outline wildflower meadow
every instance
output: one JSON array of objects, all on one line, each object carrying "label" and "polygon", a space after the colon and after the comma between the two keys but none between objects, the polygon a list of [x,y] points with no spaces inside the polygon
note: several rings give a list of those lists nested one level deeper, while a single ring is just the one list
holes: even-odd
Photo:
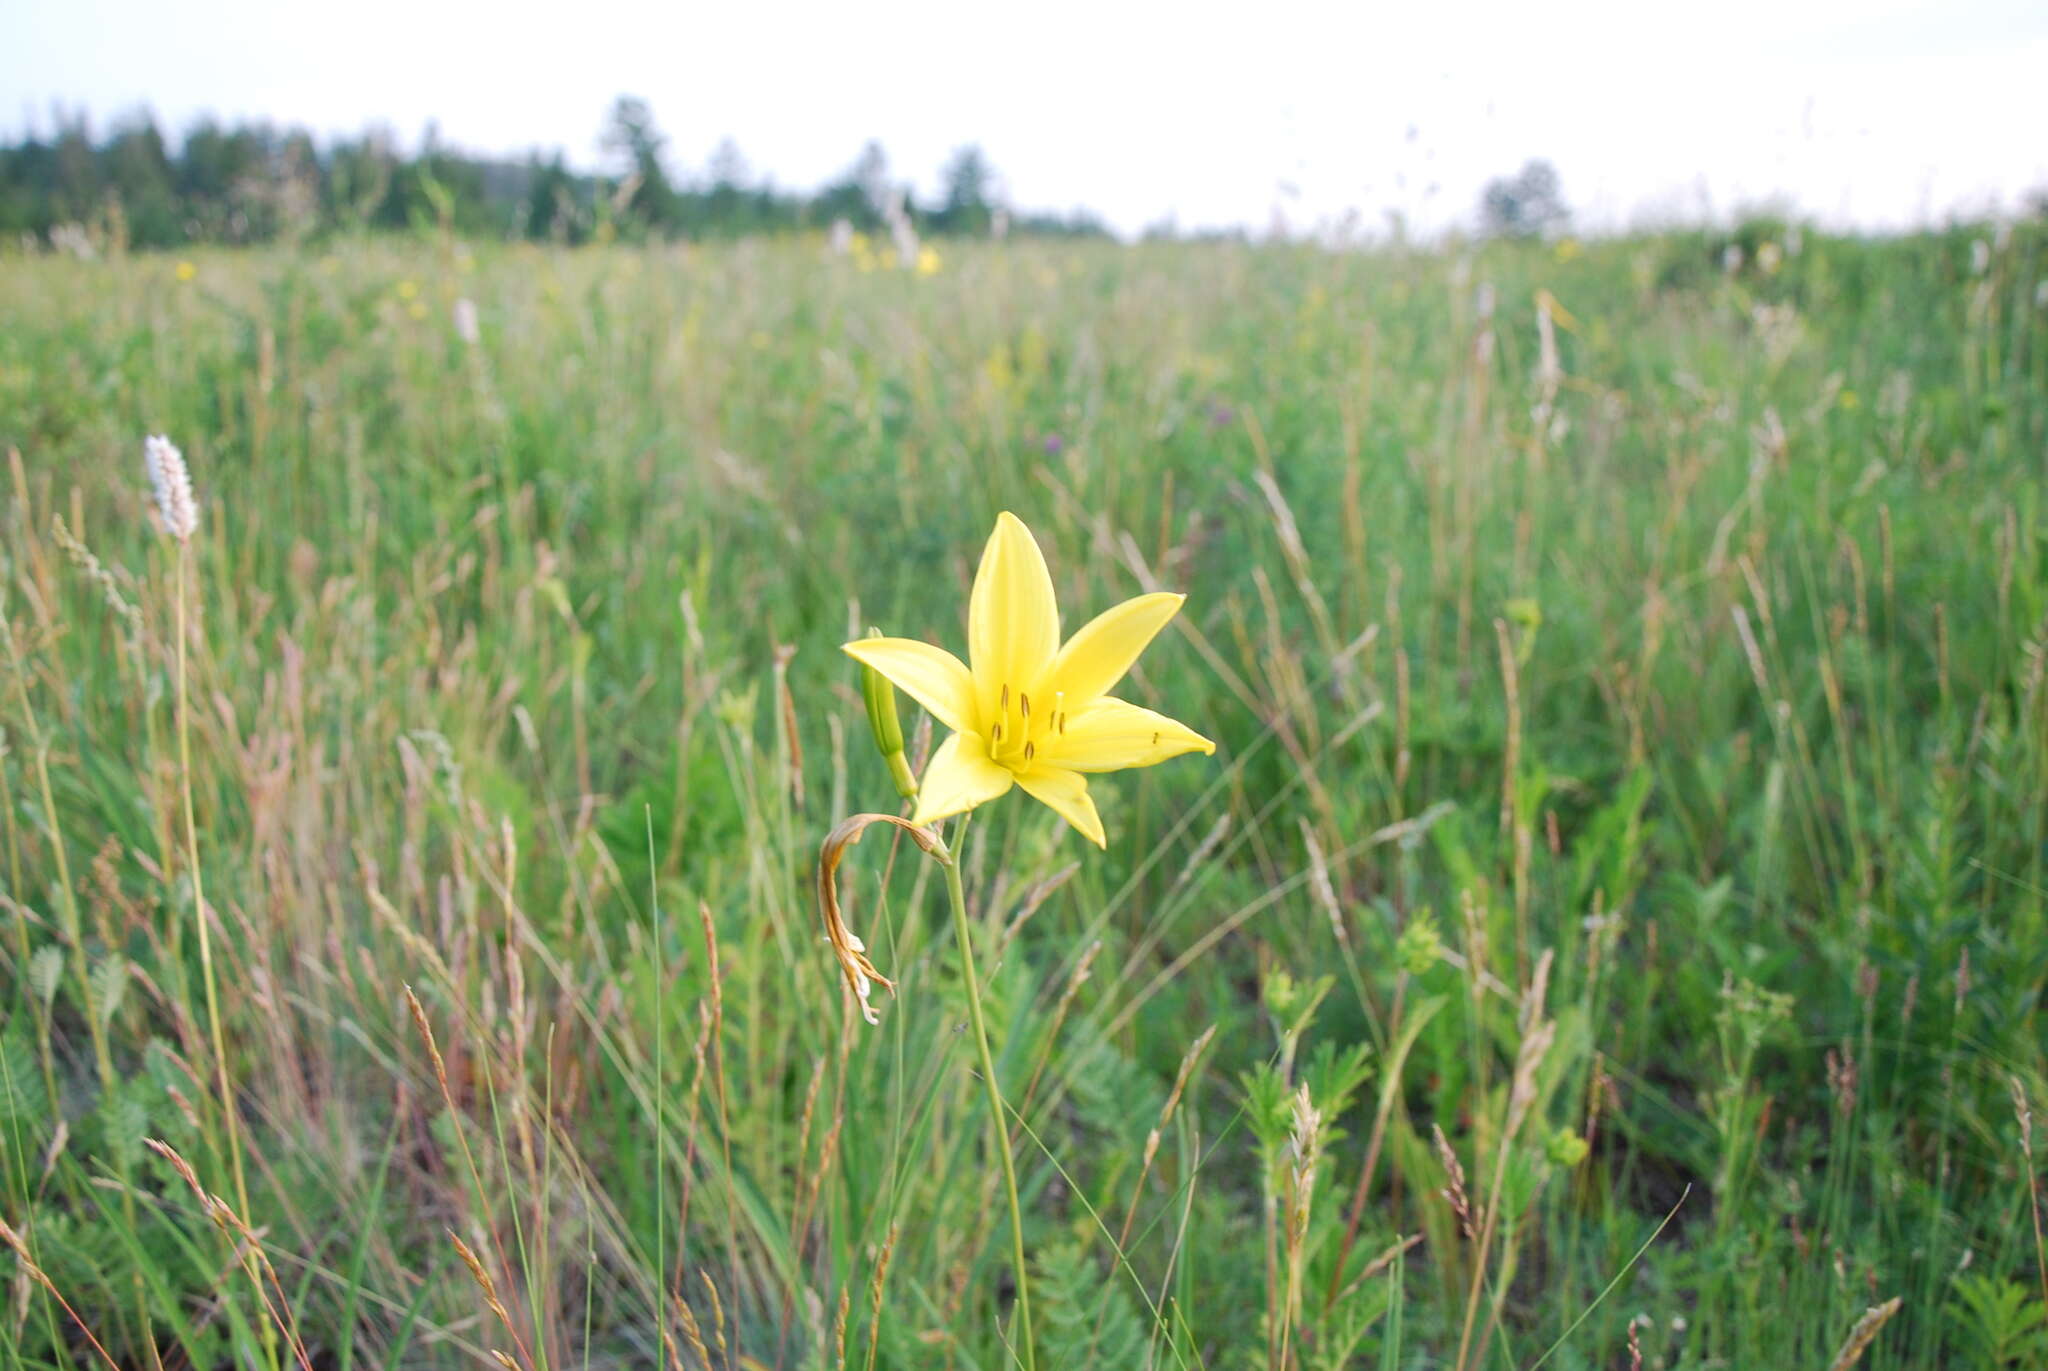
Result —
[{"label": "wildflower meadow", "polygon": [[793,232],[713,244],[492,242],[431,223],[235,249],[0,254],[0,1357],[23,1370],[1160,1370],[2048,1367],[2048,1030],[2048,228],[2039,220],[1866,239],[1762,220],[1731,230],[1381,247]]}]

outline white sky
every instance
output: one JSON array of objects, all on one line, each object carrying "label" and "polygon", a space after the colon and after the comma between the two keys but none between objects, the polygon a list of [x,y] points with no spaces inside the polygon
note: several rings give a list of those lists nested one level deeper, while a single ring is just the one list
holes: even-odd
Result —
[{"label": "white sky", "polygon": [[1774,197],[1829,223],[1892,227],[2015,205],[2048,174],[2048,5],[2038,0],[1956,0],[1948,5],[1880,0],[1727,0],[1710,7],[1581,0],[1470,5],[1247,3],[1042,0],[1000,7],[928,0],[814,5],[392,0],[311,6],[268,0],[0,0],[0,133],[50,127],[53,102],[106,119],[145,104],[173,134],[197,115],[261,116],[331,134],[381,123],[412,146],[430,119],[449,143],[482,152],[561,148],[575,165],[599,166],[598,130],[615,94],[648,98],[681,174],[700,173],[722,137],[735,138],[755,172],[810,189],[849,166],[868,137],[881,139],[896,173],[928,189],[952,148],[979,141],[1019,206],[1095,209],[1127,233],[1172,215],[1182,228],[1270,224],[1277,205],[1296,229],[1330,224],[1350,210],[1376,229],[1395,211],[1420,231],[1469,220],[1483,182],[1537,155],[1550,158],[1582,226],[1716,214]]}]

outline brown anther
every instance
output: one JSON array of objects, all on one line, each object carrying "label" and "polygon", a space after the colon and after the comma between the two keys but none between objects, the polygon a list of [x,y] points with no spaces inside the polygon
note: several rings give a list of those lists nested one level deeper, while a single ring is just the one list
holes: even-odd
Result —
[{"label": "brown anther", "polygon": [[1027,740],[1024,749],[1024,756],[1026,761],[1029,762],[1035,757],[1035,743]]},{"label": "brown anther", "polygon": [[1000,712],[1007,714],[1009,699],[1009,687],[1007,683],[1002,686],[1000,706]]},{"label": "brown anther", "polygon": [[1028,721],[1030,713],[1028,694],[1020,692],[1021,716]]},{"label": "brown anther", "polygon": [[1002,735],[1002,724],[998,721],[991,729],[990,739],[991,743],[999,743]]}]

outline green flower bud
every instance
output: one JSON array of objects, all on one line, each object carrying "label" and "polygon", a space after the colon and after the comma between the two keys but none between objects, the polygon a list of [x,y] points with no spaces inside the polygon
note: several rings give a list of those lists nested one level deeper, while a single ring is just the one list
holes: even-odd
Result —
[{"label": "green flower bud", "polygon": [[[907,763],[904,740],[897,709],[894,688],[882,674],[870,666],[862,665],[863,698],[874,741],[888,768],[900,795],[906,799],[915,798],[919,787]],[[878,628],[870,627],[869,637],[876,638],[883,636]]]},{"label": "green flower bud", "polygon": [[1568,1128],[1561,1128],[1545,1142],[1546,1155],[1552,1164],[1565,1169],[1574,1168],[1584,1161],[1590,1151],[1588,1142]]},{"label": "green flower bud", "polygon": [[756,710],[756,691],[751,685],[742,691],[721,691],[714,707],[714,715],[722,723],[738,732],[744,733],[752,731]]},{"label": "green flower bud", "polygon": [[1262,986],[1263,998],[1268,1012],[1277,1020],[1284,1022],[1291,1020],[1298,1004],[1298,988],[1292,976],[1283,969],[1275,968],[1268,973]]},{"label": "green flower bud", "polygon": [[1396,955],[1402,966],[1410,976],[1421,976],[1431,969],[1441,956],[1442,946],[1433,915],[1427,909],[1416,912],[1397,940]]}]

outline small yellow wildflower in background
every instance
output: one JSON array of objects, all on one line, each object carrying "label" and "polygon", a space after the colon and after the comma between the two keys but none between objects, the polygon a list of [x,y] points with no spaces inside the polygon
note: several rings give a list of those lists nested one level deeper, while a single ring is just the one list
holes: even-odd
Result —
[{"label": "small yellow wildflower in background", "polygon": [[182,283],[189,283],[196,279],[198,273],[196,265],[188,260],[180,260],[175,267],[175,275],[177,280]]},{"label": "small yellow wildflower in background", "polygon": [[927,277],[937,274],[941,268],[941,260],[935,249],[927,245],[920,248],[915,265],[918,275]]},{"label": "small yellow wildflower in background", "polygon": [[397,287],[397,292],[401,300],[412,301],[418,296],[418,286],[412,280],[402,280]]},{"label": "small yellow wildflower in background", "polygon": [[1152,593],[1129,600],[1101,614],[1062,643],[1055,593],[1042,553],[1025,524],[1004,511],[985,549],[969,600],[970,667],[945,649],[903,638],[865,638],[844,644],[845,652],[879,672],[953,731],[926,765],[912,822],[925,825],[1001,797],[1015,784],[1051,808],[1092,842],[1107,847],[1104,830],[1087,786],[1086,775],[1151,765],[1190,752],[1214,753],[1214,743],[1171,718],[1108,695],[1185,600],[1180,594]]},{"label": "small yellow wildflower in background", "polygon": [[1574,237],[1566,237],[1559,240],[1555,247],[1555,258],[1560,263],[1570,262],[1575,259],[1581,254],[1582,246],[1579,240]]}]

